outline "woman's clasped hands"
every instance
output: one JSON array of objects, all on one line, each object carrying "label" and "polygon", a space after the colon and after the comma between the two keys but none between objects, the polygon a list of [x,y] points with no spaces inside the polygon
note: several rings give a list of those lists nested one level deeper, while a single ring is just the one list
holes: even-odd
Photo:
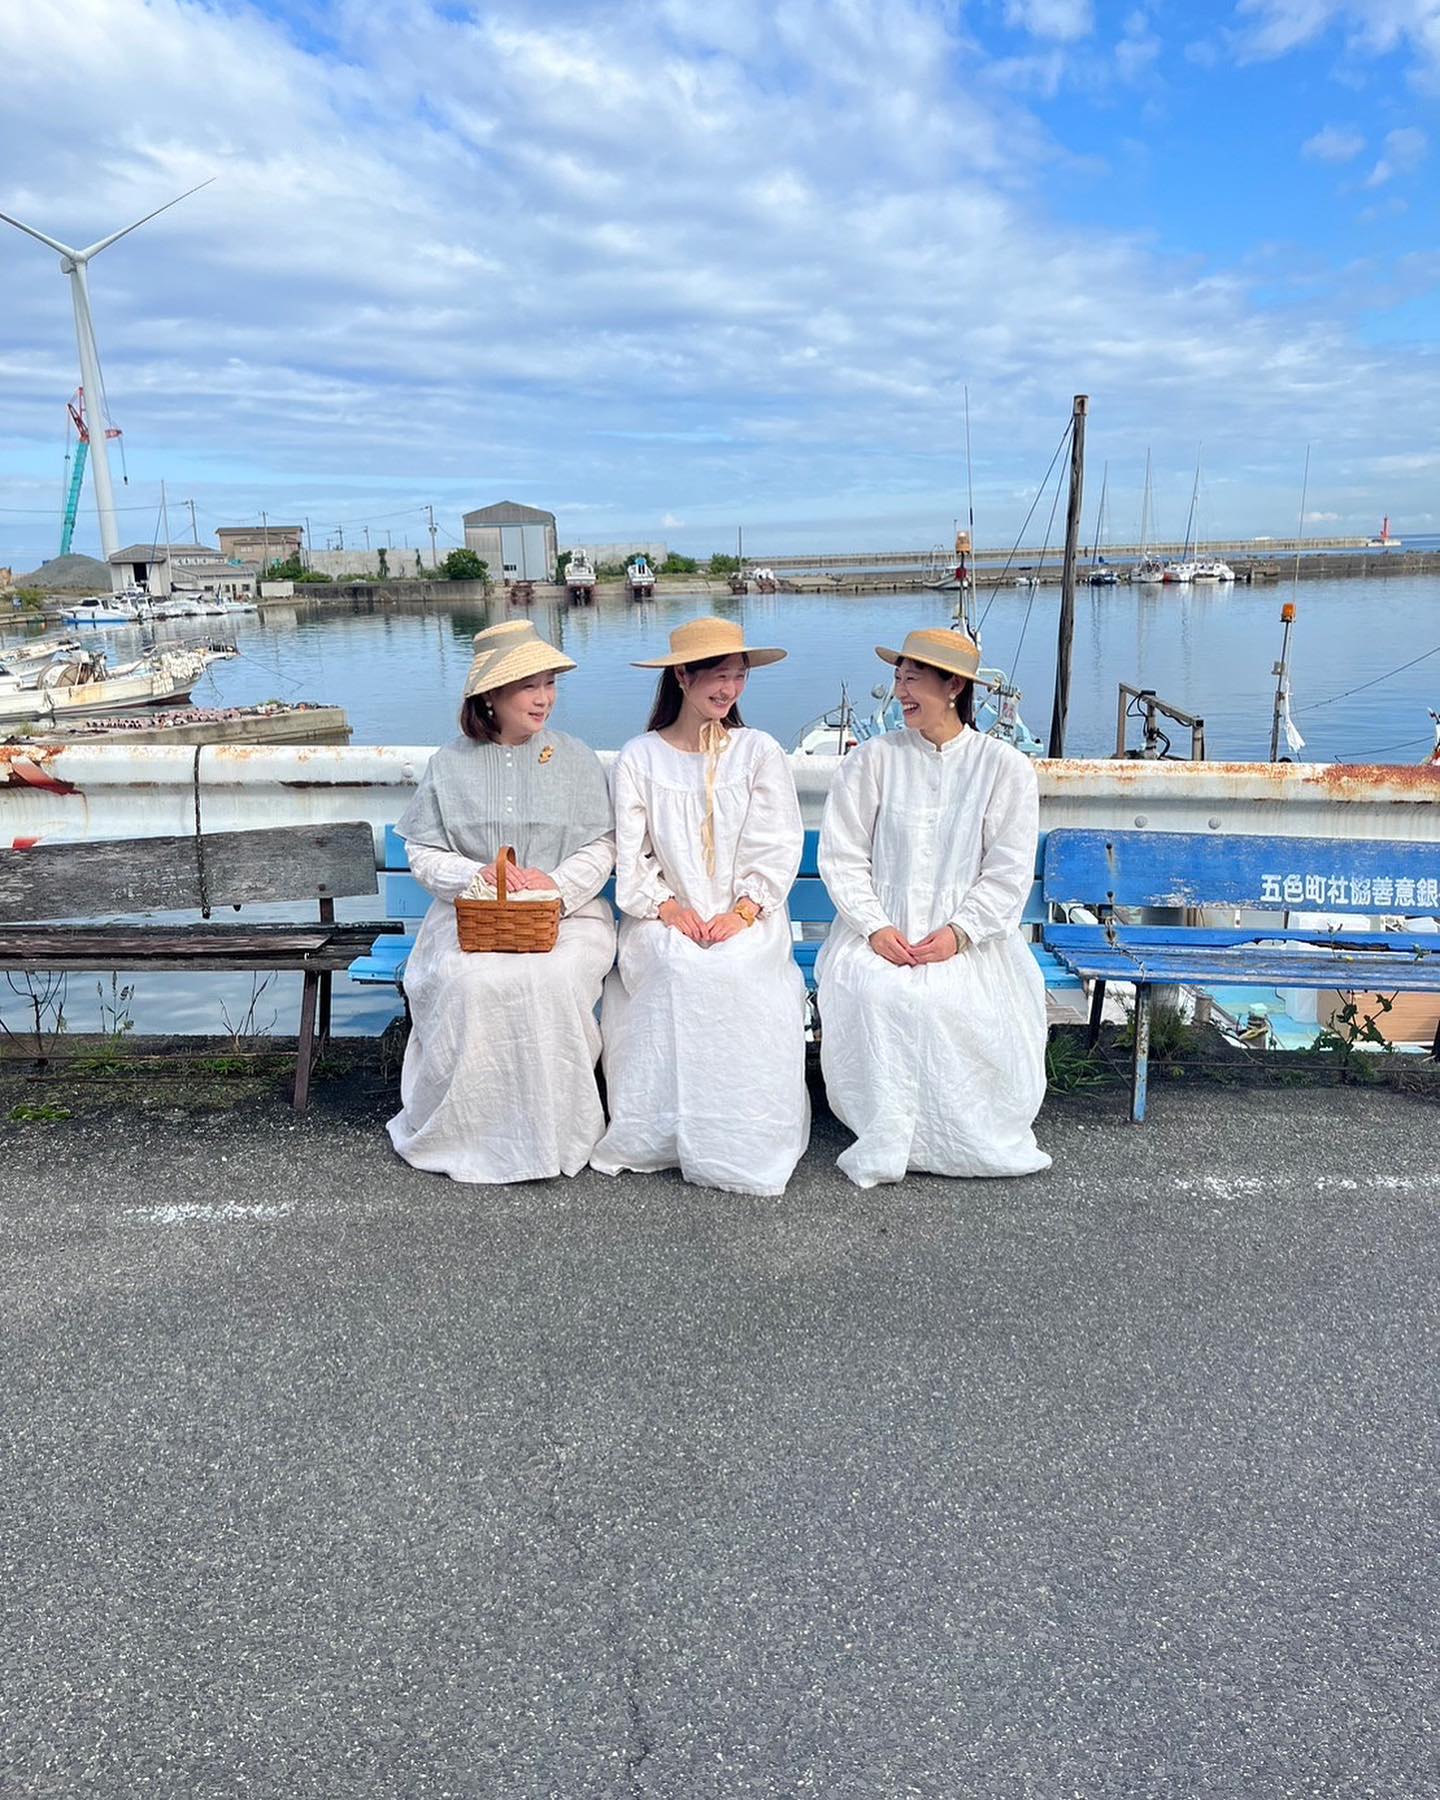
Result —
[{"label": "woman's clasped hands", "polygon": [[886,926],[871,934],[868,941],[872,949],[885,960],[899,967],[911,967],[947,961],[969,946],[970,939],[957,927],[946,923],[913,944],[894,927]]},{"label": "woman's clasped hands", "polygon": [[658,918],[666,926],[679,931],[690,940],[703,947],[721,943],[737,935],[747,928],[747,920],[737,911],[726,911],[706,920],[694,909],[673,898],[664,902],[659,908]]},{"label": "woman's clasped hands", "polygon": [[[541,870],[510,863],[506,870],[506,890],[517,891],[543,889],[555,889],[554,876]],[[481,874],[486,886],[497,887],[496,865],[492,863],[483,867]]]}]

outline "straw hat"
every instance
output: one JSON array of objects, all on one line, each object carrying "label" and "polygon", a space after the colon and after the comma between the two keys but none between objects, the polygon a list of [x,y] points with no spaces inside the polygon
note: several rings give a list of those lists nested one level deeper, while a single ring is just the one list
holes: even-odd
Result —
[{"label": "straw hat", "polygon": [[473,642],[475,653],[464,685],[464,695],[467,699],[547,670],[566,671],[576,668],[575,662],[538,636],[531,621],[514,620],[500,623],[474,635]]},{"label": "straw hat", "polygon": [[631,666],[654,669],[673,668],[706,660],[740,654],[746,656],[751,666],[762,666],[782,660],[787,654],[784,649],[751,647],[745,643],[742,629],[738,624],[713,617],[694,620],[678,627],[670,633],[670,653],[666,656],[635,662]]},{"label": "straw hat", "polygon": [[885,662],[895,666],[903,658],[932,667],[947,675],[978,682],[982,686],[993,686],[992,682],[979,680],[980,654],[978,646],[967,636],[957,631],[943,628],[923,628],[909,632],[900,651],[876,646],[876,654]]}]

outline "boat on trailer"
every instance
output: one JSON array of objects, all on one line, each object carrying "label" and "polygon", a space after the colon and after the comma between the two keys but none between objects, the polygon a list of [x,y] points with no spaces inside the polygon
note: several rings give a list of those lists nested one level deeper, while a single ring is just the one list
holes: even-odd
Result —
[{"label": "boat on trailer", "polygon": [[626,572],[626,583],[633,600],[647,599],[653,597],[655,590],[655,574],[645,554],[639,552],[628,564]]},{"label": "boat on trailer", "polygon": [[596,583],[596,572],[585,551],[576,551],[570,556],[565,573],[565,582],[568,599],[573,603],[591,603],[594,598]]}]

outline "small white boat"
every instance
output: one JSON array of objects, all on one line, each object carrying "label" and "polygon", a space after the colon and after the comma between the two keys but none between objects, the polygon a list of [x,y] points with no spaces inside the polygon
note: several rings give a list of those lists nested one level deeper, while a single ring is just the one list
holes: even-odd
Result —
[{"label": "small white boat", "polygon": [[1160,559],[1146,555],[1136,563],[1132,572],[1132,582],[1144,585],[1154,585],[1163,583],[1165,579],[1165,564]]},{"label": "small white boat", "polygon": [[0,692],[35,686],[44,667],[58,657],[71,655],[81,650],[81,643],[75,639],[47,639],[19,645],[0,651]]},{"label": "small white boat", "polygon": [[1032,573],[1021,572],[1014,577],[1014,587],[1021,592],[1033,593],[1037,591],[1041,584],[1038,576]]},{"label": "small white boat", "polygon": [[0,725],[37,720],[52,722],[65,717],[161,704],[188,698],[195,684],[214,661],[237,654],[232,648],[210,646],[187,650],[161,650],[111,670],[103,651],[82,649],[44,669],[35,688],[0,693]]},{"label": "small white boat", "polygon": [[635,556],[626,568],[626,581],[633,600],[653,597],[655,590],[655,575],[644,553]]},{"label": "small white boat", "polygon": [[1198,560],[1193,567],[1192,580],[1196,582],[1234,582],[1236,578],[1234,571],[1227,563],[1220,559]]},{"label": "small white boat", "polygon": [[578,603],[588,603],[594,600],[596,576],[594,567],[583,550],[572,553],[566,568],[565,581],[568,600]]},{"label": "small white boat", "polygon": [[[801,754],[816,756],[843,755],[871,737],[906,728],[892,688],[882,686],[871,690],[878,707],[867,717],[856,712],[846,690],[842,684],[840,703],[803,727],[793,746]],[[984,667],[978,672],[984,681],[996,683],[993,688],[975,685],[976,729],[1011,744],[1028,756],[1042,756],[1045,748],[1021,718],[1017,704],[1021,696],[1003,671]]]},{"label": "small white boat", "polygon": [[759,567],[752,571],[751,578],[754,582],[758,593],[774,593],[778,591],[778,581],[773,569],[766,567]]},{"label": "small white boat", "polygon": [[163,621],[197,617],[201,616],[201,608],[190,598],[173,594],[169,598],[155,602],[150,609],[151,619]]},{"label": "small white boat", "polygon": [[81,624],[136,623],[142,616],[141,608],[135,601],[123,596],[106,597],[95,595],[83,597],[61,613],[61,617],[66,623]]},{"label": "small white boat", "polygon": [[1162,581],[1166,584],[1182,584],[1194,582],[1196,564],[1192,561],[1183,560],[1176,562],[1167,562],[1162,565]]}]

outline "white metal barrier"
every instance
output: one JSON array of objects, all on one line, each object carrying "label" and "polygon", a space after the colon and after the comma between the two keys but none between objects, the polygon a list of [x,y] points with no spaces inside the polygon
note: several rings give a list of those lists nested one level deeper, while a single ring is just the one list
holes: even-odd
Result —
[{"label": "white metal barrier", "polygon": [[[205,831],[364,819],[379,832],[399,816],[431,752],[430,747],[226,746],[191,747],[79,744],[56,747],[0,747],[0,844],[115,839],[193,832],[197,814]],[[1042,828],[1149,829],[1440,842],[1440,766],[1040,760]],[[807,824],[816,826],[835,765],[833,758],[791,758]]]}]

